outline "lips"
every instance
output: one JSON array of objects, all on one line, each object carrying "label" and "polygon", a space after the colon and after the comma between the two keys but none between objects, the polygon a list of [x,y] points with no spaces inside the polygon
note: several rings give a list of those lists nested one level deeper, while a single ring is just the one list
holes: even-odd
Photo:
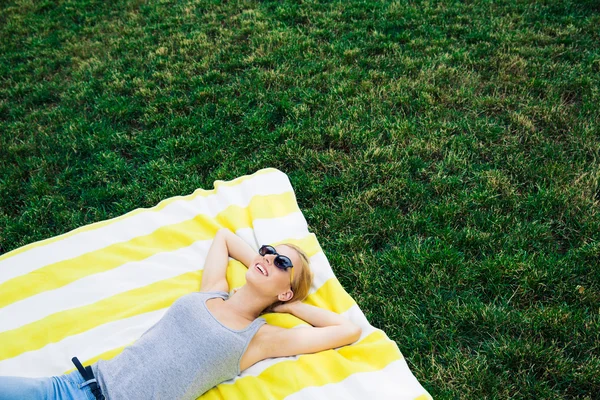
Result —
[{"label": "lips", "polygon": [[[255,264],[254,268],[260,273],[264,276],[268,276],[268,270],[263,266],[257,263],[258,264]],[[261,268],[263,268],[263,271],[264,269],[266,274],[265,274],[260,270],[258,266],[260,265]]]}]

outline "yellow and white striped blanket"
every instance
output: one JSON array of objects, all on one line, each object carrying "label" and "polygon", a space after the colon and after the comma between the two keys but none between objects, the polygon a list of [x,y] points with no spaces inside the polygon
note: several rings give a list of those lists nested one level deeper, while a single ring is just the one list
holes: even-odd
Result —
[{"label": "yellow and white striped blanket", "polygon": [[[61,235],[27,245],[0,256],[0,375],[36,377],[60,375],[75,370],[70,358],[77,356],[84,365],[114,357],[160,319],[175,300],[185,294],[199,290],[205,258],[217,230],[223,227],[229,228],[256,249],[262,244],[276,244],[287,241],[301,246],[310,257],[315,279],[306,303],[339,313],[362,327],[362,337],[352,345],[312,354],[267,359],[255,364],[233,379],[222,383],[202,395],[199,399],[432,399],[411,372],[397,345],[381,330],[371,326],[356,303],[339,283],[314,234],[310,233],[305,219],[298,206],[293,188],[286,174],[275,168],[267,168],[231,181],[215,181],[213,190],[198,189],[189,195],[169,198],[148,209],[139,208],[119,217],[81,227]],[[246,266],[230,258],[226,277],[232,289],[245,284]],[[266,314],[267,323],[289,328],[307,324],[290,314]]]}]

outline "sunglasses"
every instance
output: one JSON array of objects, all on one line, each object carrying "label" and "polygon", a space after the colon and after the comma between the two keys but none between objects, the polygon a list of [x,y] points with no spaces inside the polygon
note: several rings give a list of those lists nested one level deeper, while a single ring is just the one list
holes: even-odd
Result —
[{"label": "sunglasses", "polygon": [[259,252],[260,255],[263,256],[267,254],[276,254],[274,261],[275,266],[284,271],[290,268],[291,275],[290,284],[291,286],[293,279],[293,266],[292,261],[288,257],[284,255],[280,255],[276,252],[275,248],[269,245],[264,245],[260,247]]}]

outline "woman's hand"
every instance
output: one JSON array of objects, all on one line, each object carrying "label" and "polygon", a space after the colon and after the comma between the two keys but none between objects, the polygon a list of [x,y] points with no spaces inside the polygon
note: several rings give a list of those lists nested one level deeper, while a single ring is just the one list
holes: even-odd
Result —
[{"label": "woman's hand", "polygon": [[277,306],[273,309],[274,312],[287,313],[294,315],[294,308],[300,303],[302,302],[296,300],[294,301],[288,301],[281,304]]},{"label": "woman's hand", "polygon": [[287,302],[285,303],[283,303],[273,308],[273,312],[278,313],[288,313],[288,306]]}]

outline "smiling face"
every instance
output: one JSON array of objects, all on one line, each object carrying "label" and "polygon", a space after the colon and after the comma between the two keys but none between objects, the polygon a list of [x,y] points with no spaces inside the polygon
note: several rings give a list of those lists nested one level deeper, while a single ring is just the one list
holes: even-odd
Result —
[{"label": "smiling face", "polygon": [[[259,253],[255,258],[246,275],[248,281],[250,277],[253,283],[261,287],[261,290],[276,296],[291,289],[290,281],[291,279],[291,269],[294,268],[294,280],[301,273],[302,264],[299,255],[295,250],[285,245],[274,246],[278,254],[286,256],[292,261],[293,267],[283,270],[274,265],[274,261],[277,255],[273,254],[266,254],[262,257]],[[257,263],[265,272],[261,272],[257,266]]]}]

